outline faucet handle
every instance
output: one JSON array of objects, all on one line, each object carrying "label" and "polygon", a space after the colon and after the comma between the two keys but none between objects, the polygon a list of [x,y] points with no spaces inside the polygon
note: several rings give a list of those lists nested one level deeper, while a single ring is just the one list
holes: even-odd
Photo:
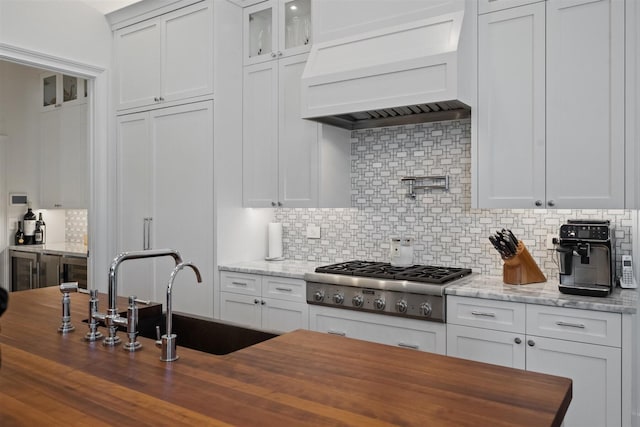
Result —
[{"label": "faucet handle", "polygon": [[78,288],[78,282],[67,282],[59,285],[60,292],[63,294],[62,301],[62,322],[59,328],[58,327],[58,332],[65,334],[76,329],[71,323],[70,304],[70,292],[77,292]]},{"label": "faucet handle", "polygon": [[155,342],[156,347],[161,348],[162,344],[161,333],[160,326],[158,325],[156,325],[156,338],[157,338]]},{"label": "faucet handle", "polygon": [[98,289],[93,289],[89,291],[90,298],[89,301],[89,316],[88,325],[89,331],[85,334],[84,338],[86,341],[93,342],[103,337],[102,333],[98,329],[98,320],[104,321],[106,317],[102,314],[98,313]]},{"label": "faucet handle", "polygon": [[137,332],[138,320],[138,308],[136,304],[137,296],[129,296],[129,305],[127,311],[127,317],[126,321],[127,327],[127,334],[130,341],[123,345],[123,350],[133,352],[139,350],[141,347],[141,343],[137,341],[137,337],[138,331]]}]

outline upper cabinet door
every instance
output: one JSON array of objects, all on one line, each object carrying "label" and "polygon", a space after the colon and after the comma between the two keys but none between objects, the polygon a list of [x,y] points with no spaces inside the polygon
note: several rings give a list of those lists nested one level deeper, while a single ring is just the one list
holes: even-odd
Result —
[{"label": "upper cabinet door", "polygon": [[309,52],[311,44],[311,0],[270,0],[244,9],[244,65],[249,65],[280,58]]},{"label": "upper cabinet door", "polygon": [[278,54],[281,56],[290,56],[308,52],[310,48],[312,40],[311,31],[311,0],[279,0],[278,30],[279,50]]},{"label": "upper cabinet door", "polygon": [[277,58],[278,43],[277,20],[277,4],[275,0],[270,0],[244,9],[243,31],[244,33],[244,64],[249,65],[259,63]]},{"label": "upper cabinet door", "polygon": [[276,207],[278,199],[278,61],[252,65],[244,68],[243,101],[243,206],[248,207]]},{"label": "upper cabinet door", "polygon": [[188,98],[213,92],[213,24],[212,9],[206,1],[171,13],[165,16],[163,20],[162,43],[162,76],[161,95],[164,101]]},{"label": "upper cabinet door", "polygon": [[510,208],[534,208],[545,201],[545,6],[543,2],[478,16],[478,27],[478,201],[479,207]]},{"label": "upper cabinet door", "polygon": [[154,104],[160,96],[161,90],[160,72],[161,68],[160,32],[161,28],[160,21],[156,20],[142,22],[115,32],[116,66],[116,98],[119,110]]},{"label": "upper cabinet door", "polygon": [[547,5],[547,197],[558,208],[624,208],[624,2],[616,0],[550,0]]},{"label": "upper cabinet door", "polygon": [[300,82],[308,55],[300,55],[279,61],[279,94],[278,98],[279,106],[279,121],[278,144],[279,160],[278,164],[279,176],[279,200],[285,207],[318,207],[318,171],[319,167],[318,148],[318,123],[300,118],[301,87]]}]

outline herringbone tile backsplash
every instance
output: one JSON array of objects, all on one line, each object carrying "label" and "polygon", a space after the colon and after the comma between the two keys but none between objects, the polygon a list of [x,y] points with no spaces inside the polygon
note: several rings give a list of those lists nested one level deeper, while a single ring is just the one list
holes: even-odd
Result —
[{"label": "herringbone tile backsplash", "polygon": [[[523,241],[546,275],[557,275],[554,251],[546,249],[546,234],[557,234],[560,225],[570,218],[609,219],[615,227],[617,264],[619,270],[621,254],[631,254],[631,210],[471,209],[471,126],[470,119],[356,131],[352,132],[351,144],[352,164],[352,208],[324,209],[281,208],[276,210],[275,221],[283,223],[284,254],[286,258],[330,263],[355,259],[389,261],[389,238],[393,236],[410,236],[414,238],[414,263],[466,267],[484,274],[502,274],[502,261],[487,238],[495,229],[509,228]],[[428,190],[419,192],[415,200],[406,197],[407,187],[400,179],[409,175],[450,175],[450,191]],[[321,239],[305,238],[307,224],[321,225]]]}]

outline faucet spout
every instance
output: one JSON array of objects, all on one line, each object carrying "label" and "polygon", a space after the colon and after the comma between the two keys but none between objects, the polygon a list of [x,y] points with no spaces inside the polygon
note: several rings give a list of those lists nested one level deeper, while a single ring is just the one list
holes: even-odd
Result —
[{"label": "faucet spout", "polygon": [[[127,317],[126,319],[119,316],[117,308],[117,272],[121,263],[127,260],[145,258],[171,256],[177,265],[182,264],[182,258],[177,250],[171,249],[157,249],[155,250],[149,250],[126,252],[121,253],[112,261],[109,272],[109,282],[108,289],[109,307],[105,316],[99,313],[94,313],[93,316],[96,320],[103,319],[109,331],[108,336],[104,338],[103,344],[107,346],[114,346],[120,343],[120,339],[116,334],[118,325],[126,325],[131,336],[135,336],[135,331],[137,327],[137,315]],[[134,351],[140,346],[130,346],[127,350]],[[133,297],[133,305],[132,309],[135,313],[135,297]]]},{"label": "faucet spout", "polygon": [[201,274],[198,268],[191,262],[181,262],[176,264],[176,265],[171,273],[167,286],[166,301],[166,334],[162,336],[161,342],[162,354],[160,360],[167,362],[171,362],[178,359],[176,352],[176,335],[172,333],[172,290],[174,281],[179,271],[186,267],[190,267],[194,272],[198,283],[202,282]]},{"label": "faucet spout", "polygon": [[182,262],[182,258],[179,252],[173,249],[156,249],[154,250],[149,250],[125,252],[121,253],[112,261],[109,272],[109,282],[108,290],[109,308],[111,311],[116,310],[117,304],[117,271],[121,263],[127,260],[134,259],[169,256],[173,257],[177,266]]}]

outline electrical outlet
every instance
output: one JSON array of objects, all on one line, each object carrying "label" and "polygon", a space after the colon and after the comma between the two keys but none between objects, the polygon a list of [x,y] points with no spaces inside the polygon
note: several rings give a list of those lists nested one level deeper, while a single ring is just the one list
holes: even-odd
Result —
[{"label": "electrical outlet", "polygon": [[557,235],[553,234],[547,234],[546,239],[546,249],[550,249],[549,250],[555,249],[554,239],[555,240],[557,241]]},{"label": "electrical outlet", "polygon": [[312,225],[314,224],[311,224],[307,225],[306,237],[309,239],[320,239],[321,235],[321,231],[320,226]]}]

